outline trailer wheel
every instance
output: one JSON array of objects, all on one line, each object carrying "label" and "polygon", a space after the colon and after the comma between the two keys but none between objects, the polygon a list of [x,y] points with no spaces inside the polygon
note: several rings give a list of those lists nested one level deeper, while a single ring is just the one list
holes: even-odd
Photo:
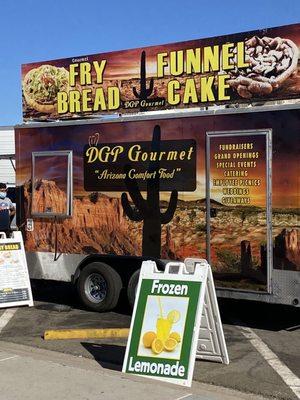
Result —
[{"label": "trailer wheel", "polygon": [[84,305],[90,309],[96,311],[100,311],[102,312],[112,310],[117,304],[122,286],[122,282],[120,276],[113,268],[106,264],[101,262],[94,262],[87,265],[81,272],[78,279],[77,286],[79,296]]},{"label": "trailer wheel", "polygon": [[127,296],[129,304],[133,309],[134,305],[134,304],[136,296],[137,287],[139,278],[140,270],[141,269],[139,269],[134,272],[129,281],[127,289]]}]

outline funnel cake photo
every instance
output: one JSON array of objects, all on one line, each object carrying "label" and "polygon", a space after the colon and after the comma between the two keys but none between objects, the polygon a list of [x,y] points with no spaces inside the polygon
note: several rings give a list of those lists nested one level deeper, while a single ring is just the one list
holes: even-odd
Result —
[{"label": "funnel cake photo", "polygon": [[[231,78],[228,82],[237,92],[243,98],[248,98],[267,95],[280,87],[291,75],[297,71],[297,67],[299,51],[295,43],[289,39],[277,37],[274,38],[254,36],[245,41],[245,50],[246,56],[244,60],[250,64],[247,68],[239,69],[237,66],[229,72]],[[235,63],[235,57],[232,62]]]}]

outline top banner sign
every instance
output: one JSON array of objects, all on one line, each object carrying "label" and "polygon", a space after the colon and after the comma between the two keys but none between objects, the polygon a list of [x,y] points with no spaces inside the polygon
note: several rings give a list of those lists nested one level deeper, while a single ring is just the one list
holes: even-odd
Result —
[{"label": "top banner sign", "polygon": [[254,102],[263,102],[273,100],[295,99],[300,97],[300,70],[299,66],[300,42],[300,24],[286,26],[185,42],[71,58],[22,65],[23,120],[45,120],[79,118],[114,113],[132,113],[159,110],[188,108],[218,104]]}]

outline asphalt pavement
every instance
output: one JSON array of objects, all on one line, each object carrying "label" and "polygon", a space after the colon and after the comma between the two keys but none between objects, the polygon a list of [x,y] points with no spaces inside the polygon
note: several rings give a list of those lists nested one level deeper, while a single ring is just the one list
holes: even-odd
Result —
[{"label": "asphalt pavement", "polygon": [[[248,329],[261,340],[278,361],[285,365],[293,376],[300,377],[300,343],[299,310],[291,307],[227,300],[220,300],[219,303],[225,336],[231,364],[227,365],[203,361],[196,361],[192,390],[198,385],[206,385],[210,388],[221,387],[247,394],[252,394],[252,399],[257,399],[261,396],[282,400],[294,400],[299,398],[289,386],[289,380],[284,381],[272,363],[247,335],[243,329]],[[120,306],[113,312],[99,314],[85,310],[78,302],[72,288],[67,284],[50,283],[46,284],[33,284],[35,304],[33,308],[26,307],[18,308],[11,319],[0,333],[0,351],[18,355],[18,349],[9,346],[24,346],[33,357],[34,352],[46,352],[77,360],[76,368],[93,362],[95,380],[98,372],[102,382],[105,377],[116,374],[123,383],[127,381],[121,371],[125,351],[126,339],[44,341],[43,334],[47,329],[98,328],[125,328],[130,326],[131,314],[125,300],[120,302]],[[153,383],[152,398],[177,399],[181,395],[155,397],[155,385]],[[97,397],[97,399],[120,399],[124,397]],[[93,400],[99,391],[85,398]],[[76,377],[73,370],[75,375],[65,379],[65,383]],[[106,394],[111,392],[107,382]],[[0,310],[0,321],[5,310]],[[53,369],[46,375],[56,374]],[[186,393],[195,396],[198,392],[193,392]],[[37,364],[37,368],[42,370],[42,366]],[[219,395],[210,392],[210,396]],[[211,400],[218,397],[206,397]],[[25,369],[30,371],[34,366]],[[29,364],[34,361],[26,360]],[[143,379],[149,386],[148,380]],[[0,386],[2,391],[2,384],[0,379]],[[2,399],[9,400],[9,396]],[[206,400],[203,394],[201,399]]]},{"label": "asphalt pavement", "polygon": [[11,344],[0,341],[0,375],[1,399],[10,400],[114,400],[141,400],[184,400],[260,400],[264,398],[218,387],[202,384],[195,382],[192,388],[184,388],[165,383],[123,374],[100,367],[96,361],[46,350],[34,349],[26,346]]}]

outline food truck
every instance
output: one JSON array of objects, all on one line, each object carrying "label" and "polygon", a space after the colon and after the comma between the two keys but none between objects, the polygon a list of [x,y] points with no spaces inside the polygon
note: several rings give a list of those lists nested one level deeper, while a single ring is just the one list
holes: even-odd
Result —
[{"label": "food truck", "polygon": [[80,298],[88,308],[100,311],[114,309],[122,290],[126,291],[129,301],[133,304],[140,265],[143,260],[154,259],[162,267],[166,260],[183,260],[187,257],[204,258],[212,265],[218,296],[298,306],[300,297],[300,230],[299,177],[300,79],[299,66],[300,24],[265,30],[174,44],[23,65],[22,70],[24,124],[15,127],[16,147],[16,178],[18,189],[18,225],[23,232],[31,278],[68,281],[76,284]]}]

